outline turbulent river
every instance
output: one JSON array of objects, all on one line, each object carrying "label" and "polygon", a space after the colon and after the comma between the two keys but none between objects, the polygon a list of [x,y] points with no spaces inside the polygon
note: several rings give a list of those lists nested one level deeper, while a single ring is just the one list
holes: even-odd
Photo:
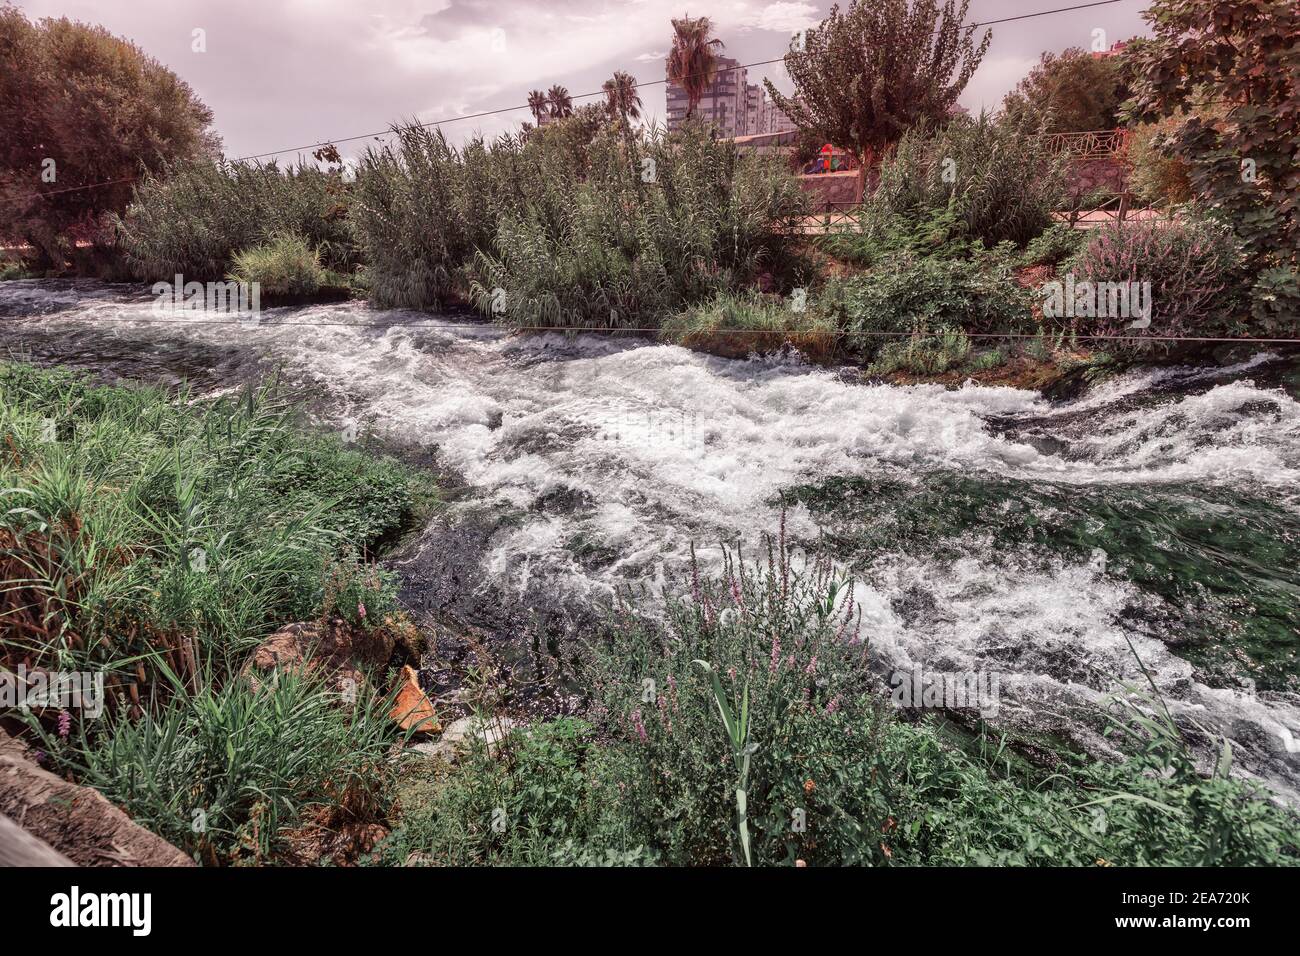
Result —
[{"label": "turbulent river", "polygon": [[729,360],[637,339],[511,335],[469,319],[376,311],[354,304],[265,311],[255,326],[193,313],[156,314],[147,289],[41,280],[0,283],[0,339],[16,357],[89,369],[101,376],[174,384],[184,378],[199,394],[225,392],[274,373],[303,391],[323,426],[377,437],[409,457],[433,462],[461,483],[445,512],[392,559],[412,608],[460,618],[499,633],[531,627],[549,641],[577,627],[621,586],[634,581],[650,605],[678,582],[692,542],[704,561],[716,560],[723,542],[751,549],[786,516],[787,535],[810,550],[828,553],[856,575],[863,631],[880,669],[995,671],[1002,675],[1000,721],[1105,752],[1097,706],[1122,682],[1143,682],[1139,657],[1182,725],[1231,740],[1235,766],[1295,802],[1300,794],[1300,362],[1266,353],[1225,366],[1131,371],[1066,402],[1006,387],[867,384],[859,375],[771,359]]}]

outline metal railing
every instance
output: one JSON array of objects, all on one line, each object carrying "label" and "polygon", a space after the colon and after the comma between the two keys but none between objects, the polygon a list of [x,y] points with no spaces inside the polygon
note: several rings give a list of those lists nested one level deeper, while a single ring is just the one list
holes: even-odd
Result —
[{"label": "metal railing", "polygon": [[1049,134],[1045,139],[1047,147],[1051,152],[1058,154],[1065,153],[1075,160],[1082,160],[1112,158],[1127,162],[1130,134],[1127,129],[1105,130]]}]

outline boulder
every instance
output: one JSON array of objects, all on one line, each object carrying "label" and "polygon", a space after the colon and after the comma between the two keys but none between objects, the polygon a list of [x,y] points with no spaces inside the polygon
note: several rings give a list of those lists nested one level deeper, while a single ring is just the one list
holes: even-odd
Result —
[{"label": "boulder", "polygon": [[378,628],[368,631],[350,626],[339,618],[324,622],[306,622],[287,625],[269,636],[252,654],[241,672],[256,689],[262,676],[276,669],[293,672],[305,667],[325,671],[330,688],[342,693],[359,688],[366,680],[359,666],[367,664],[381,666],[386,664],[394,650],[395,638],[387,628]]},{"label": "boulder", "polygon": [[515,722],[506,716],[491,718],[485,723],[476,716],[470,715],[450,723],[437,741],[415,744],[409,749],[431,759],[441,759],[449,763],[455,762],[463,751],[468,749],[476,739],[485,742],[490,753],[498,748],[501,742],[516,726]]},{"label": "boulder", "polygon": [[[26,840],[25,865],[51,865],[59,855],[77,866],[194,866],[193,862],[183,851],[138,825],[96,790],[65,781],[35,764],[24,744],[0,730],[0,814],[9,819],[0,836],[22,829],[34,840]],[[19,838],[3,838],[15,854]],[[54,854],[40,852],[42,844]]]},{"label": "boulder", "polygon": [[434,707],[419,685],[417,672],[408,665],[403,668],[398,694],[389,715],[404,731],[412,731],[423,734],[439,733],[443,729],[438,721]]}]

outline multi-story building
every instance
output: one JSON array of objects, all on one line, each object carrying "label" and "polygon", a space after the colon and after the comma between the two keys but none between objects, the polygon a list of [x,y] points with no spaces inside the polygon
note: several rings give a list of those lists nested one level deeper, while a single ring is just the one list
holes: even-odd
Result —
[{"label": "multi-story building", "polygon": [[[715,126],[720,137],[732,137],[748,133],[749,99],[749,85],[746,81],[747,71],[734,58],[718,56],[716,75],[696,106],[694,116]],[[667,85],[667,123],[670,131],[675,130],[684,122],[689,102],[685,89],[670,81]]]},{"label": "multi-story building", "polygon": [[[695,117],[716,125],[719,137],[730,137],[792,131],[796,126],[774,104],[760,85],[747,83],[747,70],[733,58],[721,56],[717,58],[717,72],[713,81],[704,93],[695,109]],[[668,130],[675,131],[684,122],[689,101],[685,89],[669,80],[666,87]]]},{"label": "multi-story building", "polygon": [[746,91],[746,122],[744,135],[751,135],[761,132],[760,121],[762,90],[757,84],[747,84]]},{"label": "multi-story building", "polygon": [[751,131],[759,133],[778,133],[792,131],[796,128],[794,123],[775,104],[764,89],[761,93],[761,97],[758,112],[758,129]]}]

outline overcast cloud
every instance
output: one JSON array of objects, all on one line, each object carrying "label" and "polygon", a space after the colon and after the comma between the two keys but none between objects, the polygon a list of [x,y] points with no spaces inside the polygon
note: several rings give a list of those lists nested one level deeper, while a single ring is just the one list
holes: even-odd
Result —
[{"label": "overcast cloud", "polygon": [[[271,0],[17,0],[29,17],[60,16],[99,24],[131,40],[184,78],[213,110],[229,156],[257,154],[375,131],[407,116],[429,121],[523,104],[529,89],[562,84],[575,96],[597,90],[616,69],[630,72],[640,82],[663,81],[663,56],[671,43],[671,16],[710,15],[728,54],[746,63],[782,56],[793,33],[821,20],[831,3],[747,0]],[[997,105],[1044,51],[1090,45],[1099,28],[1110,42],[1144,32],[1141,0],[1125,0],[1111,5],[993,26],[993,45],[960,101],[973,111]],[[1081,0],[971,0],[970,19],[987,20],[1070,5]],[[455,142],[477,131],[492,136],[530,118],[527,109],[457,122],[444,127]],[[648,117],[663,119],[665,90],[659,84],[640,91]],[[779,64],[750,70],[751,83],[766,75],[787,92],[790,84]],[[193,30],[205,30],[206,52],[193,52]],[[365,145],[364,140],[340,148],[352,154]]]}]

